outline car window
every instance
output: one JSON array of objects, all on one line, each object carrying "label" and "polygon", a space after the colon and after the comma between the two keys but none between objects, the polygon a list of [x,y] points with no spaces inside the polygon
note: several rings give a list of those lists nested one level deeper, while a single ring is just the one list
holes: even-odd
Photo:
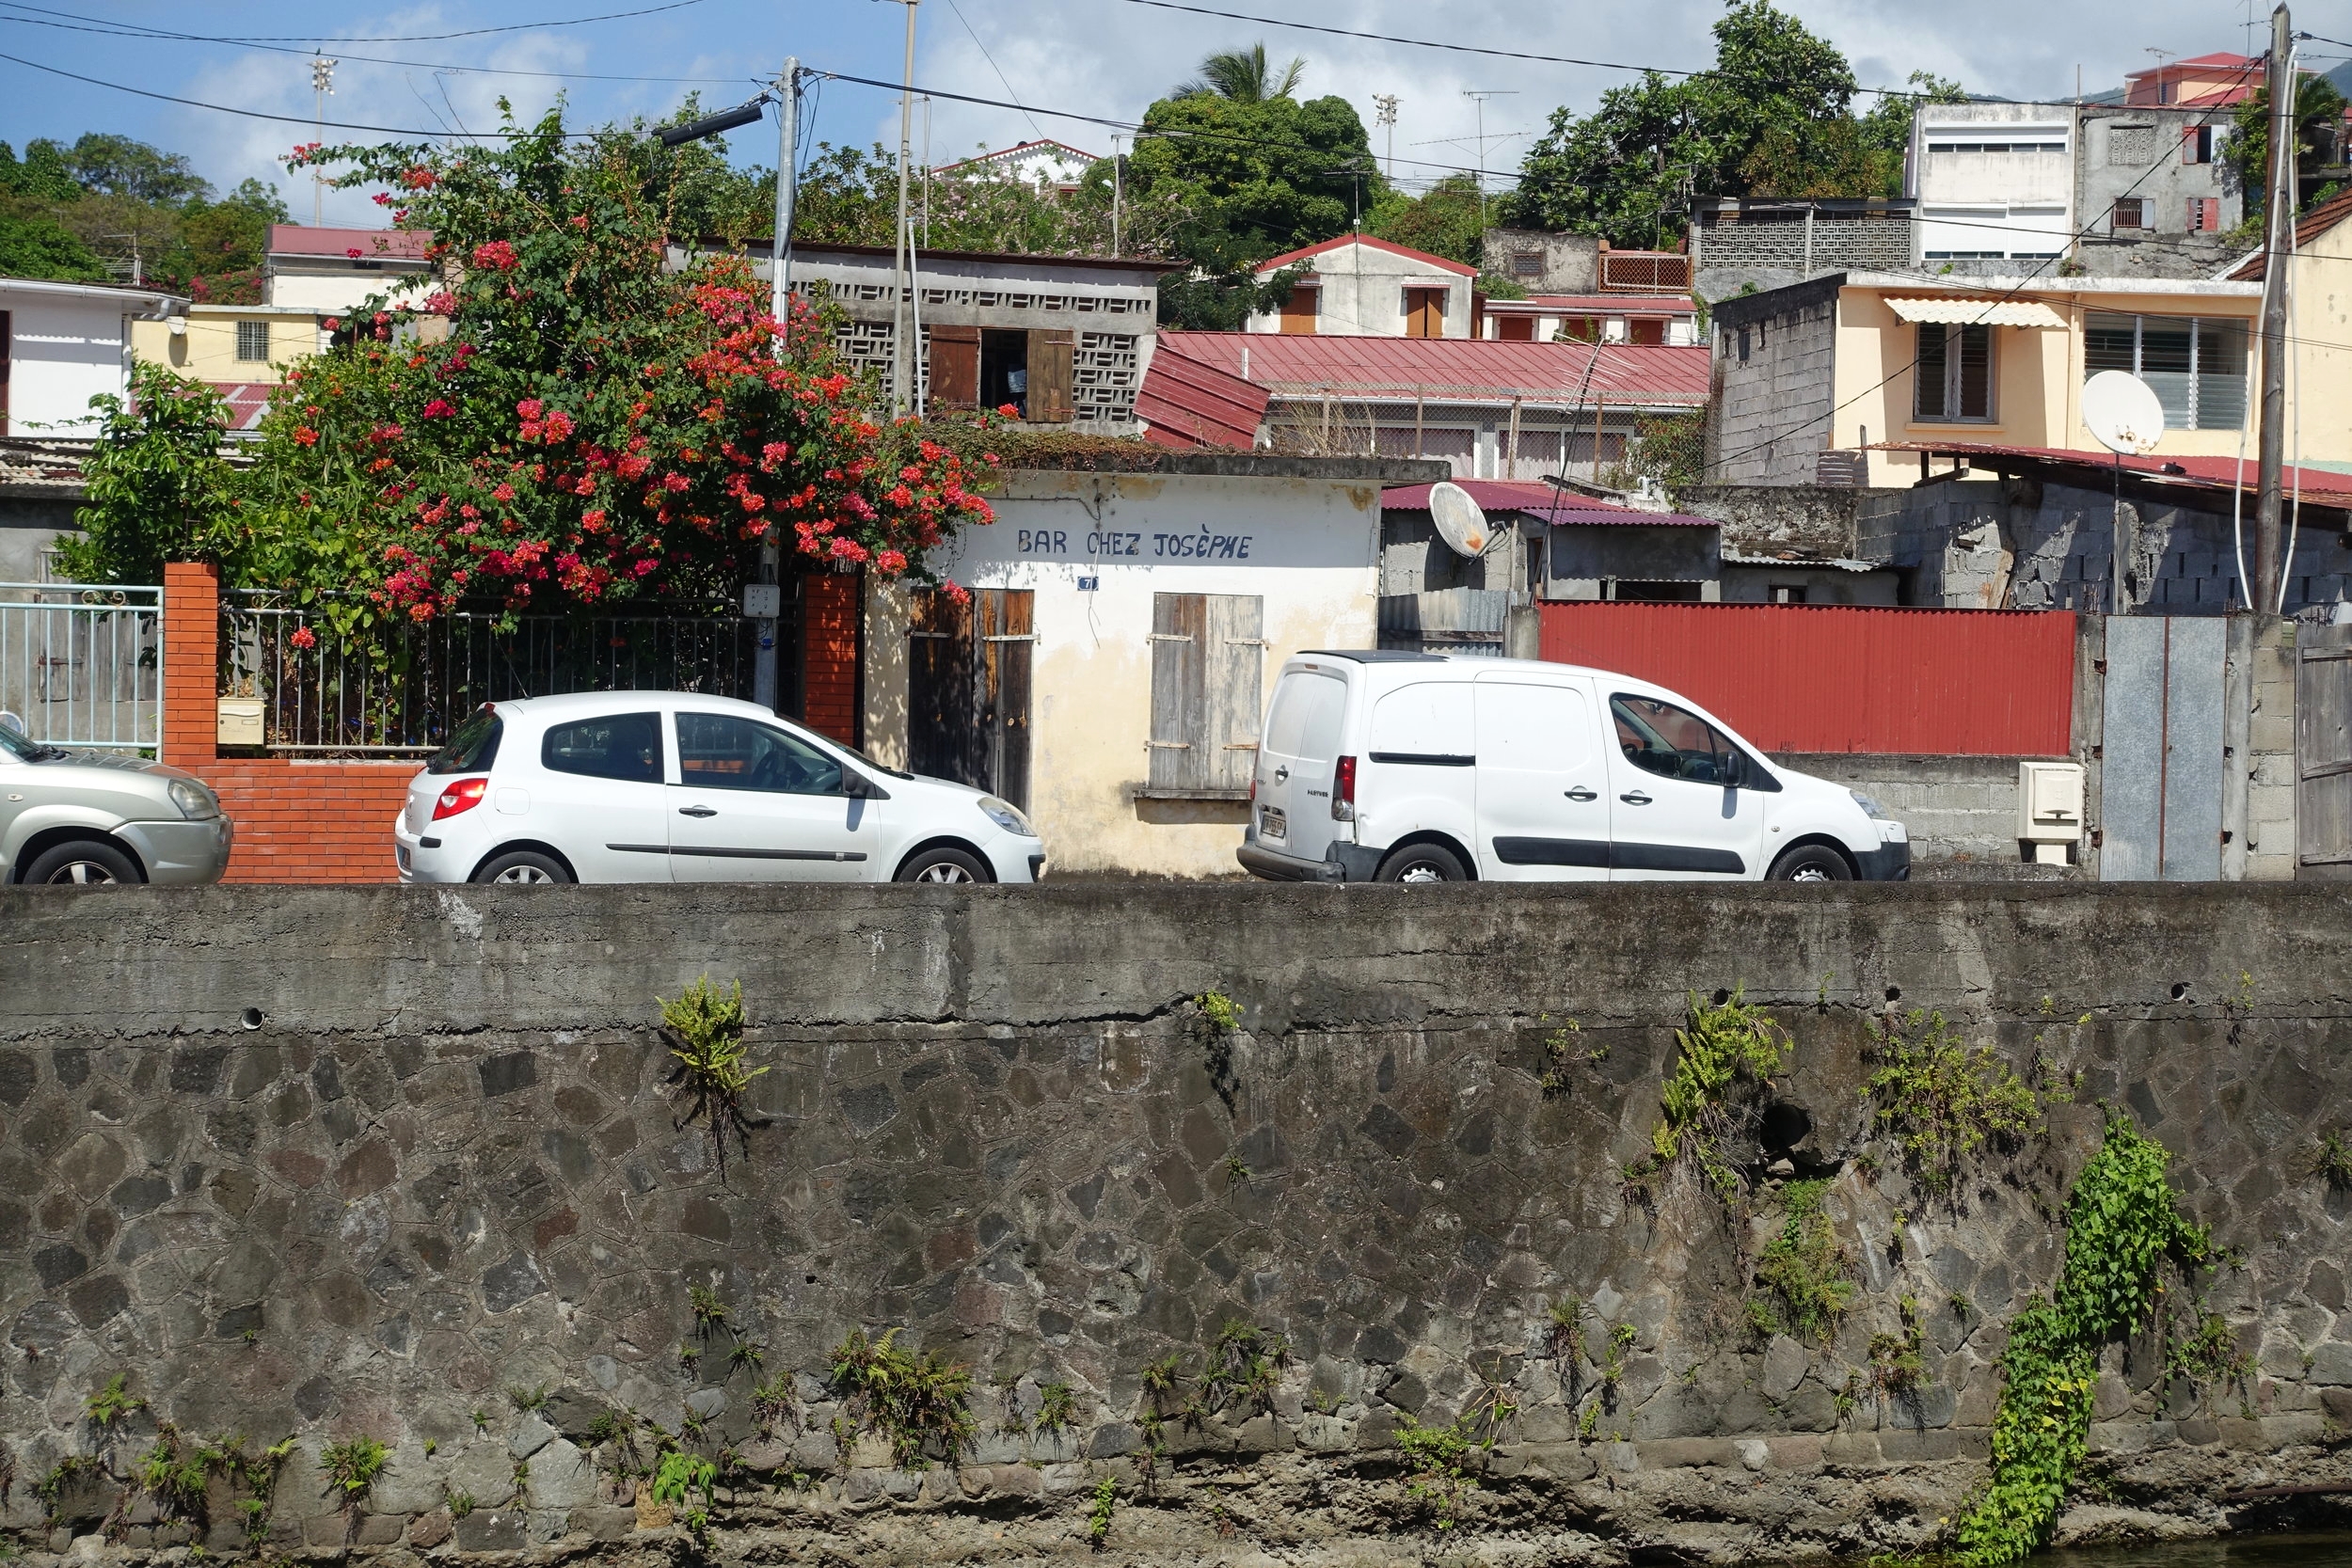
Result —
[{"label": "car window", "polygon": [[1270,754],[1328,761],[1337,756],[1347,689],[1342,678],[1318,673],[1294,672],[1280,679],[1262,745]]},{"label": "car window", "polygon": [[502,731],[502,722],[490,705],[485,705],[462,722],[451,737],[449,745],[427,761],[425,771],[433,774],[486,771],[493,767]]},{"label": "car window", "polygon": [[817,748],[778,729],[736,716],[683,712],[677,714],[680,782],[687,786],[819,795],[842,793],[844,772],[839,763]]},{"label": "car window", "polygon": [[43,747],[20,734],[7,724],[0,724],[0,752],[19,761],[33,762],[43,753]]},{"label": "car window", "polygon": [[630,782],[661,783],[663,774],[660,726],[657,713],[635,713],[596,717],[549,728],[543,740],[541,766],[551,771]]},{"label": "car window", "polygon": [[1633,766],[1661,777],[1713,784],[1726,783],[1735,776],[1730,760],[1734,749],[1710,724],[1677,705],[1652,698],[1618,693],[1610,702],[1621,752]]}]

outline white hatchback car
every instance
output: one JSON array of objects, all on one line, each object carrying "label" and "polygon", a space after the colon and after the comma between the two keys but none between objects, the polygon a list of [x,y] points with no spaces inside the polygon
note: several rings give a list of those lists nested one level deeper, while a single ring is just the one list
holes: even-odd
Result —
[{"label": "white hatchback car", "polygon": [[828,881],[1036,882],[1044,873],[1043,845],[1021,810],[975,787],[891,769],[750,703],[687,693],[616,691],[487,704],[464,721],[414,782],[393,830],[401,880],[414,882],[566,883]]}]

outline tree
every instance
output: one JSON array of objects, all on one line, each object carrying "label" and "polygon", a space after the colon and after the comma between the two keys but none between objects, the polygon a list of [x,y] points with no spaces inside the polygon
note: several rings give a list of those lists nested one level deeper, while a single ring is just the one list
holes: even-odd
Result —
[{"label": "tree", "polygon": [[92,132],[83,134],[64,155],[64,163],[77,184],[87,191],[130,198],[140,202],[173,205],[211,196],[211,185],[196,174],[186,155],[165,152],[148,144],[117,135]]},{"label": "tree", "polygon": [[1271,71],[1263,40],[1248,50],[1215,52],[1203,58],[1198,78],[1175,88],[1175,96],[1216,96],[1235,103],[1251,103],[1291,98],[1302,81],[1306,66],[1302,57],[1293,56],[1278,77]]},{"label": "tree", "polygon": [[[1714,27],[1718,54],[1714,67],[1677,83],[1656,73],[1604,93],[1595,113],[1581,119],[1563,106],[1529,152],[1507,214],[1518,225],[1599,234],[1616,245],[1639,247],[1670,244],[1683,230],[1692,196],[1879,196],[1899,188],[1899,147],[1907,142],[1910,99],[1897,98],[1860,121],[1851,113],[1857,84],[1842,53],[1765,0],[1737,0]],[[1928,98],[1958,96],[1955,85],[1915,76]]]},{"label": "tree", "polygon": [[105,282],[110,277],[98,256],[65,228],[33,205],[0,199],[0,277],[71,282]]},{"label": "tree", "polygon": [[83,191],[68,167],[63,148],[54,141],[41,137],[27,144],[24,159],[20,162],[6,142],[0,142],[0,193],[44,202],[66,202],[77,199]]},{"label": "tree", "polygon": [[229,412],[222,397],[203,382],[181,377],[163,367],[141,359],[131,366],[129,398],[103,395],[90,401],[102,416],[98,439],[82,467],[87,503],[75,514],[81,534],[60,536],[56,546],[67,580],[93,583],[161,584],[167,560],[215,559],[220,541],[215,536],[232,473],[218,453]]},{"label": "tree", "polygon": [[1484,204],[1475,175],[1455,173],[1438,182],[1417,199],[1393,191],[1374,212],[1368,230],[1382,239],[1471,266],[1480,265],[1483,252]]},{"label": "tree", "polygon": [[[2301,212],[2342,188],[2320,172],[2330,162],[2343,163],[2335,139],[2322,132],[2342,127],[2346,101],[2325,76],[2307,74],[2298,81],[2293,116],[2296,139],[2296,211]],[[2258,223],[2257,204],[2265,204],[2270,181],[2269,106],[2266,86],[2258,88],[2233,111],[2233,133],[2224,142],[2226,163],[2235,171],[2246,193],[2248,215]]]}]

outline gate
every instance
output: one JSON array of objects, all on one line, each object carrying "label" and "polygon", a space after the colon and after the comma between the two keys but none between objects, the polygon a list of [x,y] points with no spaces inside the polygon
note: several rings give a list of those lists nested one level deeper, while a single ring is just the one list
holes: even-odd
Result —
[{"label": "gate", "polygon": [[0,583],[0,708],[20,718],[30,739],[60,747],[147,752],[160,746],[163,716],[163,591],[157,586]]},{"label": "gate", "polygon": [[2303,626],[2297,628],[2296,676],[2297,786],[2296,800],[2297,878],[2325,879],[2352,879],[2352,626]]},{"label": "gate", "polygon": [[2228,622],[2220,617],[2110,616],[2106,619],[2106,668],[2102,745],[2100,878],[2104,880],[2215,880],[2220,879],[2225,762],[2224,699]]},{"label": "gate", "polygon": [[1029,728],[1034,596],[1031,590],[975,590],[967,604],[936,590],[916,592],[912,607],[909,683],[909,767],[914,771],[981,787],[1026,811],[1029,801]]}]

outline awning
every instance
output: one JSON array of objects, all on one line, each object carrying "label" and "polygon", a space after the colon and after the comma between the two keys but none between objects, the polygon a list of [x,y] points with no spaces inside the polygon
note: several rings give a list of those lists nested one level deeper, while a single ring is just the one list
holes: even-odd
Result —
[{"label": "awning", "polygon": [[2026,327],[2062,328],[2066,322],[2047,305],[2027,301],[1994,301],[1951,296],[1929,297],[1889,297],[1884,302],[1900,320],[1913,323],[1984,325]]}]

